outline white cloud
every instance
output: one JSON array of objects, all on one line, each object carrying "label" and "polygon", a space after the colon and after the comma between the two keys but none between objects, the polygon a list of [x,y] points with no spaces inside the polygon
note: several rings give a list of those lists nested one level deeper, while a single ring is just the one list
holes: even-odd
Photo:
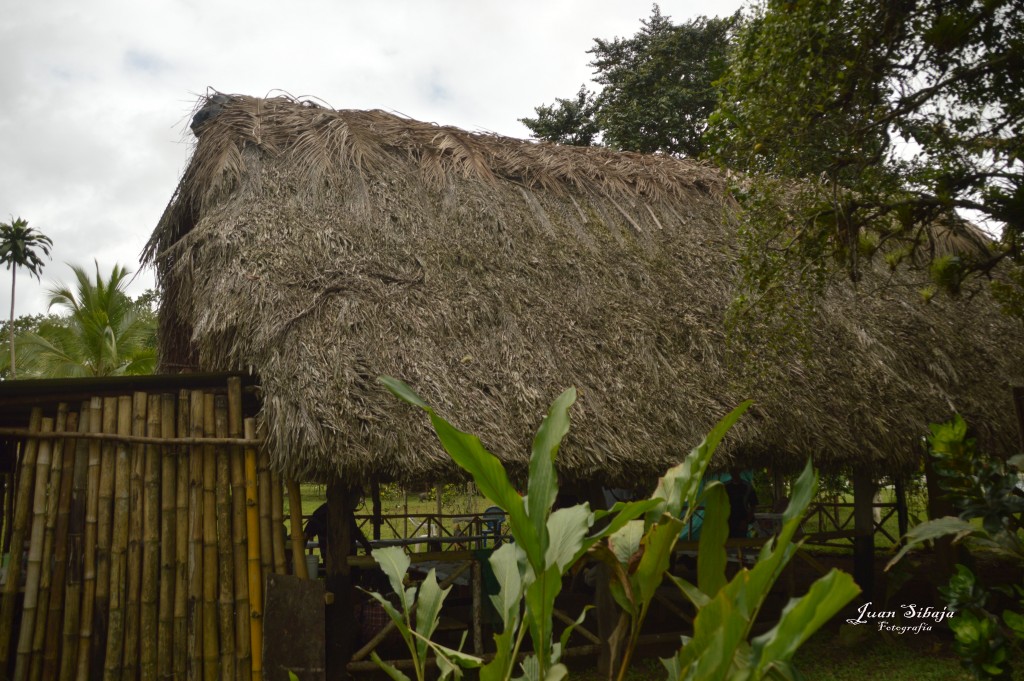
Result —
[{"label": "white cloud", "polygon": [[[71,277],[64,261],[91,268],[95,258],[106,271],[116,262],[138,270],[138,256],[174,190],[192,147],[187,122],[197,95],[210,86],[222,91],[262,96],[278,88],[296,96],[317,96],[334,108],[380,108],[439,123],[521,137],[529,133],[516,119],[531,114],[534,106],[572,95],[591,75],[586,52],[597,38],[633,35],[653,6],[646,0],[525,0],[518,3],[457,0],[299,0],[293,3],[160,0],[150,2],[49,0],[44,3],[13,3],[0,18],[0,37],[6,53],[0,63],[0,87],[6,96],[0,115],[0,219],[21,216],[54,240],[53,262],[44,272],[42,286],[19,274],[16,314],[42,312],[48,282]],[[661,11],[679,21],[700,14],[730,14],[740,6],[740,0],[662,0]],[[142,272],[131,287],[134,295],[153,285],[152,273]],[[0,274],[0,305],[9,304],[10,277]]]}]

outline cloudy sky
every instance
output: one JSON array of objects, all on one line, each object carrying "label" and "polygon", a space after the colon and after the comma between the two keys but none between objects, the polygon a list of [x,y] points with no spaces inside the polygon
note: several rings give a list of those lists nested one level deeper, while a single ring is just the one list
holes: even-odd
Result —
[{"label": "cloudy sky", "polygon": [[[210,87],[223,92],[262,95],[283,91],[295,96],[315,96],[334,108],[377,108],[396,111],[416,119],[526,138],[529,132],[516,119],[533,114],[533,106],[571,95],[592,76],[587,53],[594,39],[633,35],[652,9],[649,0],[362,0],[298,0],[294,2],[165,0],[123,1],[44,0],[10,3],[0,15],[0,90],[5,94],[0,113],[0,222],[21,216],[54,240],[54,249],[40,285],[27,275],[18,275],[16,315],[45,311],[45,289],[56,280],[71,281],[67,262],[91,268],[94,259],[106,274],[115,262],[139,270],[138,255],[169,200],[192,149],[187,120],[198,96]],[[661,0],[661,10],[678,22],[701,14],[726,16],[740,7],[742,0]],[[7,317],[11,284],[8,271],[0,273],[0,308]],[[133,296],[154,285],[152,272],[143,269],[129,289]]]}]

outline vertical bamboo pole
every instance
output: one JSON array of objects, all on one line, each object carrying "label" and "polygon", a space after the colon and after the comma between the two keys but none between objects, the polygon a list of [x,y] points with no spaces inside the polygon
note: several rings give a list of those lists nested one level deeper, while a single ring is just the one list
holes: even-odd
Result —
[{"label": "vertical bamboo pole", "polygon": [[[177,473],[175,494],[174,587],[172,661],[173,678],[185,680],[188,669],[188,654],[190,650],[188,632],[189,594],[189,575],[190,521],[189,498],[191,487],[191,454],[186,454],[184,447],[177,447],[170,455],[176,459]],[[177,404],[177,419],[175,431],[179,437],[187,436],[190,432],[189,392],[183,389],[179,393]],[[169,427],[165,423],[164,430]]]},{"label": "vertical bamboo pole", "polygon": [[[173,625],[176,578],[176,549],[177,521],[176,496],[178,479],[176,453],[170,445],[162,445],[159,455],[161,468],[159,570],[159,579],[156,675],[163,680],[173,675],[173,646],[175,642]],[[162,394],[159,399],[159,436],[167,441],[175,436],[175,402],[173,394]],[[182,637],[177,643],[182,646],[186,643]]]},{"label": "vertical bamboo pole", "polygon": [[273,530],[271,508],[272,504],[271,479],[269,468],[269,459],[266,451],[259,451],[258,456],[258,485],[257,489],[259,497],[261,568],[264,578],[273,572]]},{"label": "vertical bamboo pole", "polygon": [[[65,584],[67,572],[68,540],[68,529],[72,488],[78,439],[69,438],[63,441],[59,489],[54,486],[51,491],[56,500],[57,512],[52,559],[53,571],[44,628],[41,635],[41,642],[50,642],[43,649],[43,654],[40,678],[46,681],[52,681],[56,679],[60,649],[63,642],[60,632],[63,619],[63,607],[65,603]],[[79,413],[72,409],[67,415],[64,430],[69,433],[75,433],[79,427]]]},{"label": "vertical bamboo pole", "polygon": [[286,574],[286,557],[284,537],[283,491],[280,473],[271,472],[271,495],[273,562],[275,574]]},{"label": "vertical bamboo pole", "polygon": [[[206,445],[203,449],[203,524],[203,677],[205,681],[215,681],[219,680],[218,601],[218,568],[216,480],[217,476],[216,453],[213,445]],[[213,394],[203,393],[203,435],[211,439],[215,434],[214,414],[215,410]]]},{"label": "vertical bamboo pole", "polygon": [[[135,444],[129,448],[130,478],[126,584],[123,659],[121,665],[123,681],[133,680],[138,673],[141,620],[142,546],[143,540],[145,476],[145,445]],[[142,436],[146,435],[148,396],[143,392],[134,392],[131,398],[131,436]]]},{"label": "vertical bamboo pole", "polygon": [[[68,504],[66,569],[64,581],[64,609],[62,615],[63,626],[58,622],[55,630],[48,629],[47,639],[54,642],[58,637],[58,632],[63,628],[63,642],[58,670],[50,671],[44,659],[43,679],[54,679],[54,673],[58,671],[60,681],[71,681],[77,667],[78,653],[80,640],[82,573],[84,557],[84,538],[89,457],[89,442],[83,438],[75,441],[75,449],[71,487]],[[81,404],[78,421],[78,432],[88,432],[90,425],[90,405],[87,400]],[[56,665],[56,660],[51,661]]]},{"label": "vertical bamboo pole", "polygon": [[[263,578],[261,568],[261,543],[260,520],[257,499],[257,454],[254,447],[247,445],[245,449],[245,485],[246,519],[248,540],[247,553],[249,593],[250,623],[251,681],[259,681],[262,677],[262,624]],[[254,419],[244,420],[244,437],[249,440],[254,439],[256,431]]]},{"label": "vertical bamboo pole", "polygon": [[[60,490],[63,484],[64,452],[66,446],[71,451],[72,445],[61,439],[53,441],[46,505],[42,563],[38,601],[39,605],[32,637],[29,676],[30,681],[37,681],[41,678],[45,637],[48,619],[51,593],[62,592],[63,566],[54,557],[56,549],[55,542],[60,502]],[[66,432],[68,423],[67,405],[62,403],[58,407],[55,425],[55,432]],[[60,581],[54,581],[59,565]]]},{"label": "vertical bamboo pole", "polygon": [[[117,442],[115,453],[115,485],[110,555],[109,622],[103,680],[108,681],[117,681],[121,675],[126,635],[126,592],[130,507],[130,496],[132,469],[130,446],[123,442]],[[132,428],[132,397],[125,395],[117,398],[117,434],[130,436]]]},{"label": "vertical bamboo pole", "polygon": [[[217,543],[219,629],[220,641],[220,679],[235,679],[235,635],[234,598],[234,561],[231,530],[230,465],[227,445],[219,443],[216,447],[216,521]],[[217,395],[215,399],[214,436],[220,439],[226,438],[228,433],[228,408],[226,395]]]},{"label": "vertical bamboo pole", "polygon": [[[161,541],[160,530],[160,516],[163,503],[161,492],[161,462],[158,446],[146,445],[144,453],[144,482],[142,536],[142,567],[140,600],[139,663],[138,671],[141,678],[146,681],[157,678],[158,613]],[[161,434],[162,415],[160,394],[147,395],[146,415],[146,436],[158,438]],[[126,666],[126,670],[131,674],[132,670]]]},{"label": "vertical bamboo pole", "polygon": [[[190,448],[189,463],[190,476],[189,481],[188,516],[189,545],[188,558],[187,667],[187,677],[191,680],[202,678],[203,638],[202,634],[203,612],[203,492],[202,488],[203,476],[203,446],[195,445]],[[201,391],[191,391],[189,398],[189,429],[193,437],[203,436],[203,397]]]},{"label": "vertical bamboo pole", "polygon": [[[249,588],[246,539],[247,534],[246,499],[246,484],[243,448],[233,445],[229,450],[232,490],[232,532],[234,568],[236,679],[248,679],[251,675],[251,649]],[[228,435],[232,438],[241,438],[243,433],[241,381],[238,377],[228,378]]]},{"label": "vertical bamboo pole", "polygon": [[[104,663],[108,633],[110,592],[111,552],[116,453],[114,443],[105,440],[101,447],[101,454],[97,519],[95,600],[87,679],[97,679],[103,676],[105,667]],[[118,401],[116,397],[103,398],[103,433],[117,433],[117,423]]]},{"label": "vertical bamboo pole", "polygon": [[[79,629],[80,635],[75,678],[79,681],[88,681],[90,671],[94,621],[96,617],[95,601],[97,577],[97,565],[99,501],[100,480],[102,476],[102,448],[99,440],[91,440],[88,445],[88,457],[83,549],[82,592]],[[97,433],[102,431],[103,405],[101,398],[93,397],[90,402],[89,413],[89,433]],[[62,676],[67,677],[62,664]]]},{"label": "vertical bamboo pole", "polygon": [[[10,657],[10,646],[15,608],[21,577],[21,559],[25,536],[29,528],[31,501],[39,442],[35,439],[29,438],[21,447],[21,455],[18,467],[20,474],[17,484],[17,492],[11,532],[11,552],[2,605],[0,605],[0,672],[6,673]],[[36,408],[31,411],[29,427],[30,432],[38,432],[41,426],[42,417],[40,409]]]},{"label": "vertical bamboo pole", "polygon": [[[46,439],[39,442],[35,471],[34,490],[32,500],[33,515],[30,534],[21,622],[18,641],[15,667],[13,681],[24,681],[28,676],[34,625],[38,602],[42,563],[45,524],[47,488],[54,440]],[[54,422],[52,418],[43,418],[41,424],[41,432],[45,434],[53,432]]]},{"label": "vertical bamboo pole", "polygon": [[287,479],[286,484],[289,496],[290,529],[294,576],[304,579],[309,578],[304,552],[305,544],[302,531],[302,517],[301,494],[299,485],[294,479]]}]

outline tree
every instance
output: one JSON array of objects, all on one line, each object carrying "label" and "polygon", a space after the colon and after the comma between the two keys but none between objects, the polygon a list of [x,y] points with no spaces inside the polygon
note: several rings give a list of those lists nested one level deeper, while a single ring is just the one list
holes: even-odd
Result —
[{"label": "tree", "polygon": [[19,266],[26,268],[39,280],[43,265],[39,252],[48,257],[53,243],[50,238],[28,226],[27,221],[19,217],[8,223],[0,223],[0,263],[4,263],[12,272],[11,308],[8,327],[10,343],[10,371],[12,377],[16,376],[14,321],[16,271]]},{"label": "tree", "polygon": [[[891,265],[909,261],[926,267],[932,282],[925,295],[939,288],[955,293],[975,274],[996,276],[995,290],[1007,310],[1024,310],[1024,143],[1024,103],[1019,95],[1024,89],[1024,14],[1015,0],[768,0],[746,17],[721,83],[722,96],[708,135],[711,150],[726,166],[749,173],[738,195],[748,210],[743,226],[746,246],[743,261],[751,284],[762,296],[786,278],[807,285],[838,260],[856,281],[862,259],[882,252]],[[1003,233],[997,244],[987,240],[967,219]],[[1009,260],[1011,267],[996,269],[998,263]]]},{"label": "tree", "polygon": [[543,105],[536,108],[537,117],[520,119],[538,138],[565,144],[592,145],[600,138],[603,143],[615,149],[697,156],[706,149],[702,137],[709,116],[715,108],[717,96],[713,83],[724,71],[729,40],[734,18],[700,18],[675,26],[655,5],[649,19],[642,21],[642,28],[634,37],[609,40],[595,39],[595,45],[588,53],[594,55],[595,81],[604,87],[596,95],[582,86],[574,99],[557,99],[554,105]]},{"label": "tree", "polygon": [[61,285],[50,290],[49,307],[56,306],[67,314],[61,321],[44,321],[36,332],[22,335],[19,340],[25,372],[38,377],[78,377],[153,373],[156,360],[154,316],[148,306],[149,299],[144,295],[141,304],[131,300],[124,291],[130,271],[116,264],[105,281],[97,265],[93,280],[82,267],[72,266],[77,282],[76,289]]}]

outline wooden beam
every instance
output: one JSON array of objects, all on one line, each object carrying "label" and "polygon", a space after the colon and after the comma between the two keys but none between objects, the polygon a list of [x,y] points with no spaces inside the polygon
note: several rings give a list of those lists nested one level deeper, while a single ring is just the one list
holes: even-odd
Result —
[{"label": "wooden beam", "polygon": [[869,471],[855,470],[853,474],[854,500],[854,527],[856,535],[854,541],[854,578],[862,590],[863,598],[868,601],[872,600],[874,567],[873,504],[875,484]]}]

